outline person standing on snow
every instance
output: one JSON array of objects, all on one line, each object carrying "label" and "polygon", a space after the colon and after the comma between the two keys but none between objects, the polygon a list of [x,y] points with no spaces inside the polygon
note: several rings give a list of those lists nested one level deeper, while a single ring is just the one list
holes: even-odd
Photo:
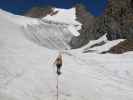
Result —
[{"label": "person standing on snow", "polygon": [[61,52],[58,57],[56,59],[54,63],[55,64],[57,68],[57,72],[56,72],[59,76],[61,73],[62,61],[62,57]]}]

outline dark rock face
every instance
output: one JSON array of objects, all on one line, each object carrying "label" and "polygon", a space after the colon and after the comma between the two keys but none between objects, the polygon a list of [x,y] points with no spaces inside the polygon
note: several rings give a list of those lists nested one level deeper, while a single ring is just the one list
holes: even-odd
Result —
[{"label": "dark rock face", "polygon": [[119,54],[124,53],[128,51],[133,51],[133,40],[126,40],[122,42],[121,42],[117,45],[113,47],[108,51],[105,53],[110,53]]},{"label": "dark rock face", "polygon": [[[91,40],[97,39],[98,38],[105,33],[101,32],[103,31],[99,29],[102,27],[97,25],[101,24],[101,22],[96,20],[98,19],[97,18],[89,13],[87,9],[82,5],[78,4],[77,6],[76,4],[76,10],[77,22],[78,20],[81,24],[82,22],[82,27],[80,31],[78,32],[80,32],[80,36],[78,37],[73,37],[73,38],[70,43],[71,47],[74,48],[78,48],[86,44]],[[98,31],[98,35],[97,33]]]},{"label": "dark rock face", "polygon": [[49,14],[52,14],[53,12],[52,7],[50,6],[45,6],[43,7],[34,7],[25,13],[24,15],[30,17],[36,18],[40,18],[44,17]]},{"label": "dark rock face", "polygon": [[70,44],[72,47],[73,48],[77,48],[82,46],[87,43],[88,43],[89,37],[93,39],[94,39],[93,34],[88,34],[91,33],[92,33],[94,28],[93,26],[95,22],[94,23],[95,19],[94,21],[94,16],[91,15],[86,9],[83,5],[76,5],[76,10],[77,22],[78,20],[81,24],[82,22],[82,29],[78,32],[80,32],[80,36],[76,37],[73,37],[73,38],[70,43]]},{"label": "dark rock face", "polygon": [[105,13],[103,17],[104,17],[104,23],[107,30],[106,30],[108,34],[108,39],[111,40],[117,39],[120,38],[124,38],[129,39],[133,38],[133,9],[132,4],[133,6],[133,0],[109,0],[109,3],[106,10],[105,9]]},{"label": "dark rock face", "polygon": [[109,2],[106,9],[105,10],[104,14],[102,16],[96,17],[90,14],[85,8],[85,7],[80,5],[76,6],[77,14],[76,12],[77,18],[77,20],[81,22],[83,24],[82,28],[79,32],[81,33],[81,36],[77,37],[74,37],[70,43],[73,48],[77,48],[82,46],[89,42],[91,40],[97,39],[98,38],[104,34],[107,33],[107,36],[108,40],[113,40],[122,38],[129,39],[133,39],[133,0],[110,0],[107,2]]}]

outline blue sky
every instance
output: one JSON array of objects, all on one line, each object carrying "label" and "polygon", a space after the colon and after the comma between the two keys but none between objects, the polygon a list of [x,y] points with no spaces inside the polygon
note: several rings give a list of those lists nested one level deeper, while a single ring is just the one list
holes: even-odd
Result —
[{"label": "blue sky", "polygon": [[98,16],[103,14],[104,10],[105,9],[107,4],[107,0],[0,0],[0,8],[16,14],[22,14],[26,11],[33,7],[33,6],[37,6],[50,5],[61,8],[65,8],[67,9],[73,7],[75,4],[80,3],[84,4],[87,8],[93,15]]}]

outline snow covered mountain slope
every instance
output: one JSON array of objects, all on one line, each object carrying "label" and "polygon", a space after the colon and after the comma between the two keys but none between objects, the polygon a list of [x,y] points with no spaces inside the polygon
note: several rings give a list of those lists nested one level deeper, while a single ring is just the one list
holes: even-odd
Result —
[{"label": "snow covered mountain slope", "polygon": [[24,29],[29,38],[35,42],[36,42],[41,45],[45,46],[49,48],[61,50],[71,49],[70,45],[69,44],[71,40],[74,36],[76,36],[80,35],[78,31],[81,27],[81,25],[80,23],[76,21],[75,12],[75,8],[69,9],[68,10],[62,9],[58,9],[56,8],[53,10],[58,11],[57,14],[53,15],[49,15],[45,17],[41,20],[38,20],[38,23],[40,24],[27,25],[27,27],[24,27]]},{"label": "snow covered mountain slope", "polygon": [[26,25],[28,26],[24,27],[25,35],[27,38],[36,43],[39,45],[41,45],[51,49],[55,49],[60,50],[70,49],[71,47],[69,46],[69,42],[73,36],[67,28],[67,26],[64,26],[59,24],[57,25],[53,23],[53,24],[46,23],[44,22],[40,22],[40,24],[36,25]]},{"label": "snow covered mountain slope", "polygon": [[28,24],[33,24],[31,25],[35,24],[39,24],[37,19],[35,18],[31,18],[17,15],[15,15],[11,13],[5,11],[1,9],[0,10],[0,15],[3,19],[4,18],[9,21],[20,26],[26,26]]},{"label": "snow covered mountain slope", "polygon": [[[7,19],[6,17],[0,16],[0,100],[56,100],[56,85],[57,79],[55,69],[53,65],[55,58],[57,57],[58,51],[48,49],[35,43],[31,41],[26,36],[24,30],[18,25]],[[133,52],[129,52],[125,54],[119,55],[106,54],[104,55],[93,53],[88,53],[84,54],[77,51],[79,50],[69,50],[64,52],[63,57],[63,66],[61,70],[63,74],[59,78],[59,100],[117,100],[133,100],[133,66],[132,60],[133,56]]]},{"label": "snow covered mountain slope", "polygon": [[77,21],[76,20],[76,9],[75,8],[67,9],[53,8],[53,12],[57,12],[54,14],[50,14],[43,18],[44,20],[46,20],[44,19],[49,20],[57,22],[63,22],[69,24],[82,25]]},{"label": "snow covered mountain slope", "polygon": [[46,20],[26,17],[22,16],[14,15],[10,13],[6,12],[2,10],[0,10],[1,14],[0,12],[1,16],[2,16],[8,20],[22,27],[23,27],[23,29],[27,38],[32,41],[40,45],[44,46],[48,48],[64,50],[65,49],[70,49],[69,42],[71,41],[72,37],[79,35],[78,30],[80,27],[79,23],[77,22],[78,23],[77,25],[75,20],[75,24],[73,23],[74,21],[73,19],[71,23],[58,22],[58,19],[56,22],[51,20],[52,21],[44,19]]},{"label": "snow covered mountain slope", "polygon": [[47,20],[55,22],[69,24],[70,26],[68,28],[74,36],[78,36],[81,34],[77,31],[81,29],[81,23],[76,20],[77,19],[76,16],[76,8],[67,9],[53,8],[53,13],[55,12],[55,14],[51,14],[48,15],[43,18],[43,20]]}]

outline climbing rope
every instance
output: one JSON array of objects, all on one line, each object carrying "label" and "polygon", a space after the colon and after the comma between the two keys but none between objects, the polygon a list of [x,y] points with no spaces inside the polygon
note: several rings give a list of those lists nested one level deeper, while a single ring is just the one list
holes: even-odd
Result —
[{"label": "climbing rope", "polygon": [[56,90],[57,96],[56,94],[57,98],[56,100],[59,100],[59,78],[57,74],[57,81],[56,88],[57,92]]}]

